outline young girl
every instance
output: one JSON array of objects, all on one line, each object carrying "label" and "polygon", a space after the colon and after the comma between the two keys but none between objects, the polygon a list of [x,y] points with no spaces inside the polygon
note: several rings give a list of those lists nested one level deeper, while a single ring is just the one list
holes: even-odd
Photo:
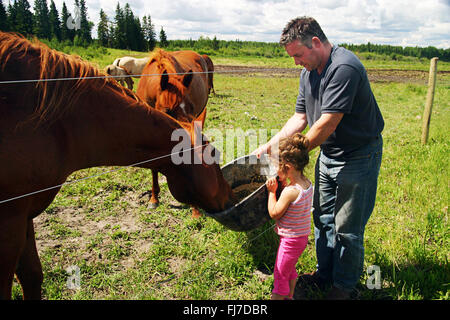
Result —
[{"label": "young girl", "polygon": [[292,299],[298,275],[296,271],[296,264],[300,256],[306,247],[311,227],[311,212],[313,189],[311,182],[304,175],[304,168],[309,163],[308,146],[308,139],[298,132],[292,136],[279,141],[279,162],[278,175],[280,182],[286,185],[280,195],[279,199],[276,199],[276,192],[278,185],[276,178],[269,179],[266,183],[267,188],[269,192],[268,205],[268,210],[272,219],[276,220],[276,231],[280,238],[280,242],[277,254],[274,271],[274,288],[272,292],[272,300]]}]

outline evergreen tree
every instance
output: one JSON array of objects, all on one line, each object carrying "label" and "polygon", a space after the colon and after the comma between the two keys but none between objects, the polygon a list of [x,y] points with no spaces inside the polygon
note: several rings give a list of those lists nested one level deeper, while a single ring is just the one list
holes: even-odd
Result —
[{"label": "evergreen tree", "polygon": [[114,23],[109,23],[109,40],[108,47],[112,47],[111,48],[115,47],[114,34],[115,36],[115,28]]},{"label": "evergreen tree", "polygon": [[33,29],[33,34],[39,38],[51,39],[51,30],[49,18],[49,12],[47,2],[46,0],[35,0],[34,5]]},{"label": "evergreen tree", "polygon": [[148,51],[153,51],[156,45],[156,34],[154,29],[154,25],[152,23],[151,16],[149,15],[143,17],[143,22],[142,24],[144,39],[146,41],[146,45],[148,45],[144,48]]},{"label": "evergreen tree", "polygon": [[7,16],[6,9],[4,5],[2,0],[0,0],[0,30],[3,31],[9,31],[9,26]]},{"label": "evergreen tree", "polygon": [[16,29],[16,16],[17,16],[16,12],[16,8],[15,3],[12,5],[11,6],[11,2],[9,2],[7,12],[7,24],[10,28],[9,27],[9,31],[15,31]]},{"label": "evergreen tree", "polygon": [[139,19],[134,17],[134,15],[129,4],[127,2],[123,11],[124,17],[126,48],[132,50],[138,51],[142,51],[144,46],[144,37]]},{"label": "evergreen tree", "polygon": [[110,40],[108,24],[108,18],[105,12],[101,8],[100,13],[100,20],[98,25],[97,32],[99,43],[102,46],[106,46],[104,47],[110,46]]},{"label": "evergreen tree", "polygon": [[8,19],[11,32],[12,31],[17,32],[25,36],[33,35],[33,15],[30,10],[30,3],[26,0],[16,0],[13,5],[9,4],[8,11]]},{"label": "evergreen tree", "polygon": [[160,47],[163,48],[167,47],[168,46],[168,42],[166,34],[163,28],[164,27],[161,27],[160,36],[159,35],[160,39]]},{"label": "evergreen tree", "polygon": [[124,49],[126,48],[126,26],[125,22],[124,13],[122,9],[121,10],[120,5],[118,2],[116,9],[115,23],[114,34],[114,46],[115,48]]},{"label": "evergreen tree", "polygon": [[56,8],[55,4],[53,0],[51,0],[50,10],[49,15],[50,29],[52,37],[53,38],[54,37],[58,39],[58,41],[61,41],[61,22],[59,18],[59,14]]},{"label": "evergreen tree", "polygon": [[92,41],[91,31],[93,27],[93,23],[89,21],[88,20],[87,9],[85,0],[80,0],[79,2],[80,16],[80,24],[81,28],[79,31],[80,40],[81,40],[84,46],[85,46],[91,43]]},{"label": "evergreen tree", "polygon": [[61,17],[61,40],[64,41],[69,40],[67,41],[73,42],[73,41],[75,34],[75,30],[67,28],[67,22],[69,19],[70,14],[69,13],[66,5],[64,1],[63,3]]},{"label": "evergreen tree", "polygon": [[219,50],[219,46],[220,44],[216,36],[215,35],[212,41],[212,49],[216,51]]},{"label": "evergreen tree", "polygon": [[135,17],[134,22],[134,26],[133,24],[135,38],[136,46],[135,50],[140,51],[141,51],[145,50],[146,46],[143,32],[139,17]]},{"label": "evergreen tree", "polygon": [[124,20],[125,30],[126,48],[133,51],[136,46],[136,36],[134,33],[134,16],[128,3],[126,3],[124,9],[123,8]]}]

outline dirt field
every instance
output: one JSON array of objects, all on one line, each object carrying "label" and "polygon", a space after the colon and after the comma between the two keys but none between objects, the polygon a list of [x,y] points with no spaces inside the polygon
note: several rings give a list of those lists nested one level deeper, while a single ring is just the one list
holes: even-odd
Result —
[{"label": "dirt field", "polygon": [[[409,83],[426,84],[428,80],[428,72],[417,70],[384,69],[370,69],[367,70],[370,82],[392,82]],[[271,77],[299,77],[300,72],[300,68],[274,68],[254,67],[223,65],[216,65],[214,70],[218,73],[222,73],[230,75],[242,76],[245,74],[248,76]],[[450,71],[438,71],[438,78],[450,75]]]}]

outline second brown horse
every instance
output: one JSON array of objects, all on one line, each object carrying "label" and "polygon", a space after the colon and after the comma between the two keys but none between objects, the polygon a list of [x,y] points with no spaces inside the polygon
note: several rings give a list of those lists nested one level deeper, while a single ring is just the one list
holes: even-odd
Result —
[{"label": "second brown horse", "polygon": [[[188,122],[193,122],[201,113],[201,127],[203,127],[206,112],[205,108],[208,100],[208,96],[212,86],[212,74],[210,71],[213,67],[212,61],[205,55],[202,56],[192,51],[183,51],[169,52],[159,49],[151,53],[149,61],[142,71],[143,76],[138,84],[137,94],[151,106],[159,110],[168,114],[178,120]],[[150,200],[150,208],[156,208],[159,204],[158,198],[160,190],[158,180],[158,171],[152,169],[152,194]],[[193,210],[193,216],[200,216],[195,207]]]}]

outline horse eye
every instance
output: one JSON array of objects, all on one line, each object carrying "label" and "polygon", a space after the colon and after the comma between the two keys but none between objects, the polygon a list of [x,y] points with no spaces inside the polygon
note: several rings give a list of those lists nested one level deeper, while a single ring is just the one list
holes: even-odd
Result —
[{"label": "horse eye", "polygon": [[170,109],[169,108],[166,112],[166,114],[167,114],[172,117],[175,118],[175,115],[174,110]]}]

